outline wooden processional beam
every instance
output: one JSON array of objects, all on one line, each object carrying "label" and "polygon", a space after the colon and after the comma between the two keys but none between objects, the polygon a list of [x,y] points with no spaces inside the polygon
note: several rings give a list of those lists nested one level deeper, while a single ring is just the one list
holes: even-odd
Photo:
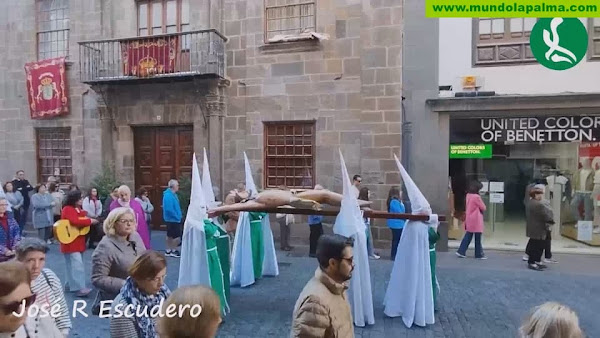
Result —
[{"label": "wooden processional beam", "polygon": [[[340,210],[323,210],[301,209],[285,207],[277,207],[275,208],[270,208],[251,210],[253,212],[262,212],[272,214],[278,213],[283,214],[310,215],[337,216]],[[398,219],[412,220],[417,221],[428,221],[430,216],[424,215],[417,215],[402,213],[393,213],[374,210],[364,210],[364,216],[368,218]],[[439,214],[438,220],[442,222],[446,220],[445,216]]]}]

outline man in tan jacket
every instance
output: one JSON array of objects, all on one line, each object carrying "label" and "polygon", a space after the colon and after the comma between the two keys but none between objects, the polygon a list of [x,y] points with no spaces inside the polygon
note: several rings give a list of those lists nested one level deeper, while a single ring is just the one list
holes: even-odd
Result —
[{"label": "man in tan jacket", "polygon": [[318,241],[316,255],[320,266],[315,270],[315,275],[305,286],[296,303],[294,310],[291,334],[291,338],[350,338],[354,337],[353,321],[346,293],[347,286],[346,282],[351,278],[354,267],[353,260],[353,240],[340,235],[322,235]]}]

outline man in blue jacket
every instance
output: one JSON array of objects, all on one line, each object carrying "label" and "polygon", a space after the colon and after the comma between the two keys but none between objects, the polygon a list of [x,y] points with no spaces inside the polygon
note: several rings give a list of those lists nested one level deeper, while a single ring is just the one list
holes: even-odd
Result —
[{"label": "man in blue jacket", "polygon": [[181,240],[182,232],[182,214],[179,200],[176,193],[179,188],[178,180],[172,179],[168,183],[168,187],[163,194],[163,218],[167,227],[166,249],[165,254],[166,256],[175,257],[180,257],[180,253],[177,249]]}]

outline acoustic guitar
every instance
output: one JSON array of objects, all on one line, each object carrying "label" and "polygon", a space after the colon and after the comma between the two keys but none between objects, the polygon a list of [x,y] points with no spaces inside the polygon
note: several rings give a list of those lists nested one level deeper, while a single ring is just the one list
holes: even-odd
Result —
[{"label": "acoustic guitar", "polygon": [[65,219],[61,219],[56,222],[53,226],[54,234],[60,243],[65,244],[69,244],[75,241],[76,237],[87,235],[90,231],[90,226],[82,227],[76,227],[71,225],[69,221]]}]

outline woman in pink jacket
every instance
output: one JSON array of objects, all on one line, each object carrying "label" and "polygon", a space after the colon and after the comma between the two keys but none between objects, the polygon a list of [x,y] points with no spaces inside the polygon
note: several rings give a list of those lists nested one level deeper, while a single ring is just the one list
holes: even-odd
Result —
[{"label": "woman in pink jacket", "polygon": [[484,229],[483,214],[486,209],[485,205],[479,194],[482,184],[477,181],[473,181],[470,186],[466,198],[466,215],[464,223],[465,227],[465,234],[456,255],[461,258],[465,258],[467,250],[474,235],[475,238],[475,258],[480,259],[488,259],[484,254],[481,243],[481,237]]}]

